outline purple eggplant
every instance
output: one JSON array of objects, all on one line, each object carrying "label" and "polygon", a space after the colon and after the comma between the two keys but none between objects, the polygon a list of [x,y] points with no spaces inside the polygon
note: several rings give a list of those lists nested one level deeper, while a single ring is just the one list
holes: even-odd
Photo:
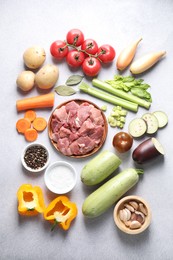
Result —
[{"label": "purple eggplant", "polygon": [[149,161],[150,160],[155,158],[159,156],[160,155],[164,155],[164,150],[162,146],[159,141],[155,138],[149,138],[140,144],[133,152],[132,156],[133,160],[139,164],[142,164]]}]

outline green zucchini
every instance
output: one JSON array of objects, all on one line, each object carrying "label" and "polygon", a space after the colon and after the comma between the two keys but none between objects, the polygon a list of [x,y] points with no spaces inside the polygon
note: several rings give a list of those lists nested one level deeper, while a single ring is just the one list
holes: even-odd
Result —
[{"label": "green zucchini", "polygon": [[81,175],[81,181],[85,184],[90,186],[93,185],[97,184],[101,182],[107,178],[109,176],[118,168],[121,163],[121,161],[118,156],[117,156],[113,153],[107,150],[102,152],[94,158],[86,165],[84,167],[82,170]]},{"label": "green zucchini", "polygon": [[88,196],[85,200],[83,204],[82,209],[83,214],[87,217],[92,218],[96,217],[102,214],[109,208],[123,195],[138,182],[139,178],[139,174],[143,174],[143,170],[142,169],[138,169],[128,168],[109,180]]}]

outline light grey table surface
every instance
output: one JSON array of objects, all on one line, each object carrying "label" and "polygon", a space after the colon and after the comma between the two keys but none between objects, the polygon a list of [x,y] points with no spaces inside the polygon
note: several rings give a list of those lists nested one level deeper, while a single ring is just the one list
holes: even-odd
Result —
[{"label": "light grey table surface", "polygon": [[[84,1],[62,0],[38,1],[0,0],[0,47],[1,76],[0,115],[1,119],[0,134],[1,155],[0,160],[1,211],[0,216],[0,260],[27,260],[36,259],[45,260],[49,259],[68,260],[100,260],[125,259],[169,260],[173,258],[173,226],[172,222],[173,212],[173,177],[172,164],[173,160],[172,129],[173,72],[173,0],[167,0],[134,0]],[[157,160],[143,166],[145,173],[138,185],[127,193],[142,196],[150,204],[152,212],[152,222],[148,230],[139,235],[133,236],[127,235],[118,230],[113,221],[113,207],[100,217],[93,219],[85,219],[81,210],[84,199],[93,189],[85,187],[80,180],[80,173],[83,166],[90,161],[91,157],[79,160],[65,157],[55,152],[49,141],[47,130],[40,134],[37,141],[45,144],[49,148],[51,156],[51,162],[58,160],[68,161],[75,167],[78,173],[77,185],[71,193],[67,194],[72,201],[76,202],[78,209],[78,216],[67,233],[58,228],[51,234],[49,223],[44,221],[42,217],[30,218],[19,217],[17,211],[17,202],[16,193],[20,185],[24,183],[29,183],[40,186],[43,190],[45,201],[47,205],[56,195],[50,193],[45,187],[43,173],[35,176],[24,171],[21,165],[20,157],[23,149],[27,144],[23,137],[17,134],[15,127],[17,119],[23,116],[23,112],[18,114],[15,107],[16,100],[26,96],[30,97],[40,93],[36,88],[25,96],[16,88],[16,77],[24,68],[22,56],[25,49],[35,44],[41,45],[45,48],[47,56],[45,63],[54,63],[49,52],[50,44],[57,39],[64,40],[67,32],[73,28],[78,28],[82,30],[86,38],[94,38],[100,45],[106,43],[113,45],[118,55],[127,44],[140,36],[144,37],[136,53],[135,59],[150,51],[163,50],[167,51],[166,57],[150,70],[140,76],[151,86],[150,91],[154,100],[149,111],[163,110],[168,114],[169,124],[163,129],[158,131],[157,137],[166,150],[164,160]],[[82,70],[72,71],[65,62],[57,63],[60,73],[58,84],[63,84],[69,75],[77,73],[81,74]],[[99,75],[100,80],[111,79],[117,72],[114,61],[110,66],[104,66]],[[139,144],[140,140],[135,140],[131,152],[120,157],[123,161],[120,167],[119,171],[129,167],[135,167],[131,157],[132,150]],[[106,141],[101,151],[106,149],[115,152],[112,146],[113,135],[120,130],[109,128]],[[146,110],[140,107],[137,114],[128,112],[124,131],[128,130],[128,123],[135,117],[140,117]],[[74,97],[88,99],[100,106],[105,102],[78,92]],[[48,121],[51,109],[39,109],[36,114],[45,117]],[[55,106],[71,98],[56,95]],[[107,116],[110,112],[113,106],[108,104]],[[127,68],[122,75],[131,74]],[[90,84],[89,79],[84,80]],[[142,140],[147,139],[146,135]]]}]

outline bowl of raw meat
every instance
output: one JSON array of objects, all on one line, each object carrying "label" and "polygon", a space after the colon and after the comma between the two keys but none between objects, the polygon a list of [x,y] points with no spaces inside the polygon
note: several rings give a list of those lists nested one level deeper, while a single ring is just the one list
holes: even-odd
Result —
[{"label": "bowl of raw meat", "polygon": [[96,105],[90,101],[77,99],[73,99],[63,103],[56,107],[52,113],[49,119],[48,126],[48,132],[50,140],[55,149],[62,154],[66,156],[78,158],[86,157],[91,155],[97,152],[101,148],[105,141],[107,136],[108,127],[106,118],[104,114],[100,108]]}]

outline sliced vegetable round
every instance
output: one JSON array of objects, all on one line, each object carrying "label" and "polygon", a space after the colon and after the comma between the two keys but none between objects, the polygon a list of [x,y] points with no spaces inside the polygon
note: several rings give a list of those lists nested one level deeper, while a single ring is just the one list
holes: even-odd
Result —
[{"label": "sliced vegetable round", "polygon": [[128,130],[131,135],[131,136],[136,137],[141,137],[145,132],[146,134],[147,128],[147,126],[145,122],[142,118],[136,118],[132,120],[129,125]]},{"label": "sliced vegetable round", "polygon": [[34,142],[37,138],[38,136],[38,132],[33,128],[28,128],[24,133],[24,134],[26,141],[30,142]]},{"label": "sliced vegetable round", "polygon": [[159,141],[155,138],[149,138],[140,144],[133,152],[132,156],[133,160],[140,164],[144,163],[159,156],[160,155],[164,155],[164,150],[162,146]]},{"label": "sliced vegetable round", "polygon": [[24,118],[19,119],[16,123],[16,128],[18,132],[24,134],[26,130],[30,128],[31,124],[31,123],[28,119]]},{"label": "sliced vegetable round", "polygon": [[47,126],[47,121],[42,117],[36,117],[33,122],[33,126],[35,130],[39,131],[43,131]]},{"label": "sliced vegetable round", "polygon": [[153,134],[157,132],[159,125],[157,118],[153,115],[155,114],[148,113],[145,113],[142,117],[142,119],[146,122],[147,126],[147,134]]},{"label": "sliced vegetable round", "polygon": [[162,111],[156,111],[152,114],[157,118],[158,122],[158,127],[161,128],[162,128],[167,125],[168,121],[168,117],[166,113]]},{"label": "sliced vegetable round", "polygon": [[30,122],[33,122],[36,117],[37,116],[35,111],[33,110],[27,110],[24,115],[24,118],[28,119]]}]

